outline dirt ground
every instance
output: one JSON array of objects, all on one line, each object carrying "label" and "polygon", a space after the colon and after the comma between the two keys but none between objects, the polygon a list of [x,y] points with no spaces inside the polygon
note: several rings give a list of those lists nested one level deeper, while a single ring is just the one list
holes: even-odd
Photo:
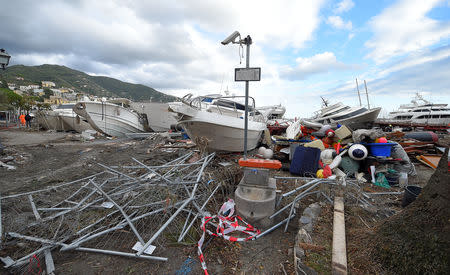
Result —
[{"label": "dirt ground", "polygon": [[[149,159],[158,159],[161,164],[186,153],[186,149],[178,149],[173,152],[153,151],[155,143],[149,140],[136,140],[99,138],[92,141],[80,141],[78,135],[70,133],[40,132],[21,129],[0,130],[0,141],[5,147],[3,156],[13,156],[14,160],[7,163],[17,167],[16,171],[0,168],[0,193],[8,195],[41,189],[47,186],[71,181],[85,177],[104,170],[98,163],[109,165],[127,165],[132,163],[132,157],[144,162]],[[293,224],[285,234],[282,230],[277,230],[261,239],[245,243],[232,243],[216,238],[208,242],[208,236],[203,249],[210,274],[286,274],[294,274],[292,249],[297,227]],[[201,274],[202,270],[198,259],[197,246],[193,245],[168,247],[161,256],[170,258],[168,262],[161,262],[131,259],[123,257],[81,252],[64,252],[52,251],[57,274]],[[237,160],[237,156],[225,156],[226,160]],[[0,268],[1,273],[8,273],[4,269]]]},{"label": "dirt ground", "polygon": [[[19,193],[43,188],[47,186],[79,179],[104,170],[97,164],[114,165],[126,165],[131,163],[131,156],[142,161],[152,159],[164,163],[186,152],[186,149],[177,149],[172,152],[154,151],[155,142],[148,140],[136,140],[99,138],[92,141],[81,141],[78,135],[67,133],[29,131],[22,129],[0,130],[0,141],[5,147],[3,156],[14,156],[14,162],[7,163],[17,167],[16,171],[0,168],[0,191],[1,195]],[[232,243],[216,238],[205,241],[204,253],[210,274],[294,274],[293,257],[293,249],[297,226],[297,219],[293,219],[286,234],[281,228],[257,240],[244,243]],[[198,259],[196,245],[190,245],[168,247],[162,256],[169,256],[169,262],[156,262],[90,253],[74,252],[53,252],[56,270],[60,274],[201,274],[202,270]],[[358,240],[353,236],[361,236],[361,232],[369,232],[381,221],[390,215],[371,213],[351,205],[345,208],[346,220],[349,270],[351,274],[384,273],[381,267],[370,269],[364,268],[368,255],[362,255]],[[331,274],[332,205],[324,204],[321,215],[312,235],[314,243],[326,249],[319,251],[308,251],[306,264],[321,274]],[[410,183],[423,186],[434,171],[430,168],[417,164],[418,177],[410,178]],[[401,211],[401,196],[393,196],[388,202],[390,207],[396,211]],[[236,155],[218,156],[234,163],[240,157]],[[302,201],[301,208],[313,202],[315,198],[309,198]],[[291,186],[278,186],[278,188],[290,190]],[[289,172],[277,172],[281,175],[289,175]],[[385,190],[376,187],[374,190],[380,192]],[[6,273],[5,269],[0,269],[1,273]]]}]

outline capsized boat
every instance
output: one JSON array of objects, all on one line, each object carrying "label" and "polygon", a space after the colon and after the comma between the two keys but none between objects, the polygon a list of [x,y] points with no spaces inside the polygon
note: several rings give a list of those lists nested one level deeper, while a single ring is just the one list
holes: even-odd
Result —
[{"label": "capsized boat", "polygon": [[36,116],[38,123],[42,128],[51,130],[62,131],[75,131],[79,133],[83,132],[85,130],[91,130],[93,129],[87,121],[76,114],[73,110],[75,103],[70,103],[68,104],[64,104],[58,105],[55,109],[46,111],[39,111]]},{"label": "capsized boat", "polygon": [[[201,138],[206,138],[206,146],[209,150],[218,151],[241,152],[244,150],[244,128],[245,104],[240,103],[246,98],[243,96],[224,96],[216,94],[196,97],[192,98],[192,94],[188,94],[179,102],[169,103],[169,111],[176,113],[178,122],[186,131],[189,136],[195,141]],[[255,108],[254,98],[248,97],[252,104],[248,108],[248,118],[247,149],[250,150],[256,148],[264,130],[267,129],[264,117]]]},{"label": "capsized boat", "polygon": [[381,107],[374,108],[368,109],[362,106],[352,107],[345,105],[341,102],[328,106],[328,104],[325,100],[325,106],[318,111],[316,113],[312,118],[304,119],[304,121],[309,121],[314,123],[327,124],[332,126],[336,126],[338,124],[345,125],[353,129],[367,128],[371,127],[381,111]]},{"label": "capsized boat", "polygon": [[171,129],[171,125],[176,125],[177,121],[172,113],[168,111],[169,106],[167,103],[149,102],[131,102],[130,107],[139,113],[146,114],[148,120],[148,124],[151,129],[156,132],[162,132],[167,131]]},{"label": "capsized boat", "polygon": [[130,101],[126,99],[114,99],[116,100],[100,101],[82,101],[77,103],[73,108],[74,112],[87,120],[94,129],[109,136],[125,137],[127,133],[135,133],[151,131],[148,125],[147,119],[145,114],[140,114],[130,108],[129,107]]}]

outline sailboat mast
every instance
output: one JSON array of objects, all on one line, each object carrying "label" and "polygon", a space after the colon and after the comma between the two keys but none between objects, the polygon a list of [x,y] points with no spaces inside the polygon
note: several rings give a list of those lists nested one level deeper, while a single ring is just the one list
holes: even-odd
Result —
[{"label": "sailboat mast", "polygon": [[370,105],[369,100],[367,87],[366,82],[366,80],[364,80],[365,87],[367,100],[368,108],[370,111]]},{"label": "sailboat mast", "polygon": [[356,83],[357,87],[358,95],[360,106],[362,106],[362,104],[360,94],[358,83],[357,78],[356,79]]}]

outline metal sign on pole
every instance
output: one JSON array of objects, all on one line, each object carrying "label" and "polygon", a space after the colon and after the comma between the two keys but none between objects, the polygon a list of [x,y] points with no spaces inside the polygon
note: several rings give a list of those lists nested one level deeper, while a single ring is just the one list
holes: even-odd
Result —
[{"label": "metal sign on pole", "polygon": [[235,81],[260,81],[261,73],[261,68],[235,68]]},{"label": "metal sign on pole", "polygon": [[244,159],[247,159],[247,146],[248,124],[248,107],[249,85],[249,81],[260,81],[261,72],[261,68],[249,68],[250,58],[250,45],[252,44],[252,40],[249,34],[246,38],[242,39],[239,32],[235,31],[223,41],[221,43],[224,45],[231,43],[235,44],[246,45],[246,68],[235,68],[235,81],[245,81],[245,113],[244,136]]}]

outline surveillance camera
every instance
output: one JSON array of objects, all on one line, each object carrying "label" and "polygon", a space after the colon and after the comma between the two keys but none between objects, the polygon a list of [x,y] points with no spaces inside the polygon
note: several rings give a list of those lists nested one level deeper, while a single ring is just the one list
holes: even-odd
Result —
[{"label": "surveillance camera", "polygon": [[230,43],[230,42],[234,42],[237,37],[241,38],[240,37],[240,33],[237,31],[234,32],[223,41],[221,43],[224,45],[226,45]]}]

